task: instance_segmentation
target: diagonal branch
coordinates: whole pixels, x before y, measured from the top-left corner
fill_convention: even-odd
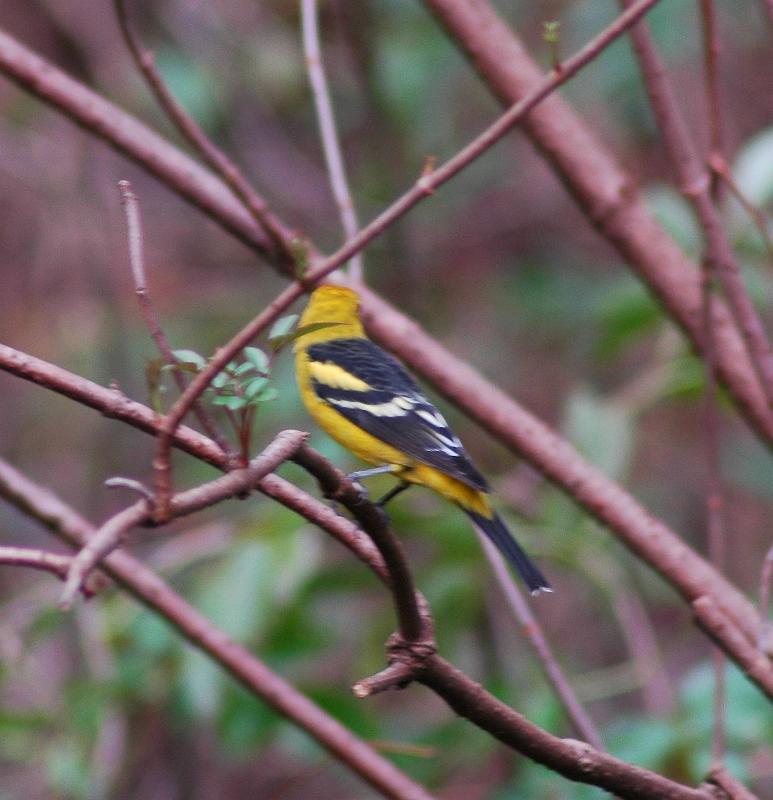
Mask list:
[[[261,480],[294,454],[309,434],[299,431],[287,430],[278,434],[270,444],[244,468],[232,470],[226,475],[171,497],[170,519],[182,517],[219,503],[226,499],[244,495],[257,487]],[[114,515],[102,525],[73,559],[59,603],[60,608],[68,609],[91,572],[103,558],[120,545],[128,532],[134,527],[154,520],[153,503],[143,499]]]
[[[721,218],[711,196],[711,178],[692,141],[664,65],[646,25],[643,21],[631,30],[631,38],[636,52],[651,105],[682,192],[692,204],[704,235],[706,259],[721,285],[736,324],[742,335],[753,366],[767,399],[768,407],[773,407],[773,351],[761,320],[743,283],[739,265],[724,229]],[[623,0],[624,5],[631,6],[630,0]]]
[[[137,600],[169,623],[196,648],[204,652],[249,691],[306,732],[341,763],[360,776],[384,796],[398,800],[433,800],[427,791],[378,754],[367,744],[278,675],[242,646],[228,637],[140,562],[124,552],[113,552],[105,560],[101,568]],[[94,527],[49,491],[33,483],[0,459],[0,495],[76,548],[83,547],[94,534]]]

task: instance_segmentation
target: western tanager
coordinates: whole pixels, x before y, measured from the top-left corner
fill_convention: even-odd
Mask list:
[[[323,285],[314,290],[299,322],[299,327],[314,326],[295,340],[296,375],[302,399],[313,418],[333,438],[361,459],[378,467],[354,474],[360,476],[382,472],[393,473],[402,483],[387,496],[392,496],[411,483],[426,486],[458,505],[499,549],[521,576],[531,592],[551,591],[547,580],[519,546],[489,503],[489,485],[467,456],[463,446],[443,417],[400,363],[366,337],[359,315],[359,298],[354,291],[339,286]]]

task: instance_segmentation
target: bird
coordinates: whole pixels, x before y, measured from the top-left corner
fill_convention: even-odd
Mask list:
[[[353,289],[337,285],[323,284],[314,289],[300,318],[294,343],[296,378],[302,400],[310,415],[323,430],[346,449],[374,467],[353,473],[348,477],[358,479],[381,473],[392,473],[400,482],[378,502],[381,506],[412,484],[428,487],[463,510],[477,527],[491,540],[521,577],[532,594],[552,590],[546,578],[518,544],[490,503],[490,486],[468,456],[459,438],[453,433],[445,419],[401,363],[367,337],[359,314],[359,296]]]

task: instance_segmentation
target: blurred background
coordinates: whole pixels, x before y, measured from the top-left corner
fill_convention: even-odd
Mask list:
[[[525,139],[515,132],[378,240],[365,253],[368,282],[550,425],[703,553],[705,549],[705,452],[701,365],[626,266],[589,225]],[[152,615],[115,590],[65,615],[54,608],[60,585],[48,576],[3,566],[0,570],[0,799],[362,798],[375,796],[302,734],[238,687]],[[150,288],[172,346],[209,354],[271,299],[284,283],[244,247],[141,171],[0,77],[0,340],[147,403],[146,365],[157,355],[136,308],[116,182],[127,177],[141,200]],[[443,798],[596,798],[601,791],[569,783],[505,750],[419,687],[362,702],[350,695],[351,682],[380,668],[394,617],[387,595],[366,570],[328,537],[274,502],[258,496],[220,506],[162,531],[135,533],[131,548],[219,626]],[[458,413],[439,403],[497,490],[505,518],[557,588],[532,604],[573,684],[613,754],[693,784],[702,780],[710,760],[712,684],[709,646],[672,590],[559,493]],[[301,48],[297,2],[150,0],[129,3],[132,18],[174,92],[212,138],[236,160],[285,220],[327,250],[342,240],[323,165]],[[496,116],[500,108],[419,3],[384,0],[350,3],[323,3],[324,52],[355,200],[365,222],[414,181],[428,156],[449,157]],[[436,618],[441,653],[531,719],[561,735],[574,735],[498,592],[465,517],[427,492],[414,489],[389,507]],[[108,476],[150,479],[152,439],[72,402],[0,372],[0,455],[98,523],[127,500],[102,486]],[[691,213],[675,189],[627,41],[620,41],[562,90],[640,184],[653,212],[689,255],[697,259],[702,243]],[[4,0],[0,27],[181,145],[128,60],[110,4],[82,0]],[[760,1],[716,3],[724,47],[721,58],[728,149],[739,188],[760,208],[773,208],[773,48]],[[729,577],[754,598],[770,538],[773,480],[772,459],[723,401],[721,412],[721,467],[726,496]],[[730,768],[764,797],[773,794],[773,723],[768,705],[734,668],[729,668],[727,723]],[[693,132],[703,148],[707,137],[697,3],[670,0],[649,16]],[[612,18],[618,6],[609,0],[521,2],[497,4],[546,69],[551,57],[541,37],[544,20],[561,19],[561,53],[569,55]],[[740,206],[728,200],[725,218],[750,288],[772,330],[771,265],[764,241]],[[256,450],[284,427],[310,428],[295,391],[290,353],[283,352],[273,371],[278,400],[259,404],[255,425]],[[0,543],[60,549],[39,527],[0,503]],[[183,487],[213,477],[213,470],[178,453],[174,481]],[[316,431],[311,443],[347,469],[356,462]],[[280,474],[316,492],[301,470],[285,465]]]

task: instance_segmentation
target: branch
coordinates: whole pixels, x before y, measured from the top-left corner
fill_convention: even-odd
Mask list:
[[[621,487],[581,457],[572,445],[469,366],[448,352],[416,324],[398,316],[376,295],[364,286],[360,294],[367,299],[366,327],[386,348],[399,353],[409,366],[426,377],[437,390],[474,418],[500,442],[530,463],[595,518],[614,532],[626,545],[670,583],[688,602],[709,592],[735,622],[750,641],[756,641],[760,622],[756,609],[741,592],[682,541],[679,536],[645,509]]]
[[[128,240],[129,260],[137,298],[141,314],[148,330],[166,364],[172,365],[179,363],[164,333],[157,316],[148,291],[144,264],[143,239],[138,199],[128,180],[122,180],[118,183],[125,214]],[[226,443],[220,436],[214,421],[207,412],[199,403],[195,403],[192,409],[207,435],[215,442],[226,455],[233,457]],[[174,369],[173,377],[180,392],[184,391],[186,382],[179,369]]]
[[[292,455],[309,435],[300,431],[287,430],[279,433],[260,455],[253,459],[246,468],[232,470],[226,475],[176,495],[171,499],[170,520],[187,515],[219,503],[234,496],[242,496],[255,488],[265,476],[272,472]],[[118,547],[132,528],[154,519],[153,503],[143,499],[117,513],[101,526],[72,561],[59,603],[60,608],[68,609],[88,576],[104,557]]]
[[[512,613],[520,625],[528,643],[540,663],[549,683],[563,707],[567,716],[580,736],[597,750],[601,751],[605,749],[599,733],[594,723],[581,704],[558,663],[543,630],[530,608],[529,604],[521,593],[498,550],[480,531],[476,530],[479,539],[500,589]]]
[[[325,495],[341,503],[351,511],[364,531],[368,534],[380,552],[386,566],[389,577],[389,585],[394,599],[402,637],[411,644],[431,641],[433,633],[431,620],[427,612],[421,609],[422,601],[417,599],[417,594],[406,556],[399,540],[394,534],[382,509],[366,500],[344,473],[307,445],[301,444],[293,456],[293,460],[317,478]]]
[[[284,267],[289,267],[295,262],[291,244],[293,237],[271,211],[263,198],[259,196],[236,166],[206,135],[197,123],[188,114],[167,87],[156,68],[153,53],[145,49],[135,35],[129,22],[125,7],[125,0],[113,0],[120,29],[135,64],[162,108],[180,133],[202,157],[207,164],[222,178],[272,243],[273,249],[268,255],[274,257]]]
[[[524,132],[577,202],[579,210],[640,277],[687,336],[698,353],[703,351],[699,270],[651,216],[634,183],[584,123],[562,98],[554,94],[523,120]],[[521,42],[485,0],[424,0],[424,5],[432,12],[502,104],[509,105],[534,90],[543,76]],[[744,345],[724,303],[716,303],[714,324],[718,345],[718,367],[722,379],[748,423],[770,446],[773,442],[773,417]]]
[[[341,152],[333,108],[328,89],[328,84],[321,51],[318,21],[318,6],[316,0],[301,0],[301,15],[304,51],[309,79],[312,90],[325,160],[330,184],[338,210],[345,238],[351,238],[357,233],[359,226],[356,210],[350,192],[343,159]],[[363,268],[362,253],[357,253],[351,260],[349,270],[350,279],[359,285],[363,279]]]
[[[694,310],[699,307],[699,290],[694,266],[651,218],[641,200],[623,174],[561,99],[553,95],[525,117],[523,126],[578,200],[590,219],[633,266],[700,351],[700,326]],[[213,219],[249,247],[266,256],[272,245],[224,183],[134,118],[80,84],[0,30],[0,71],[132,160]],[[543,77],[512,34],[483,0],[464,5],[455,0],[424,0],[471,57],[497,95],[510,104],[538,86]],[[773,421],[739,336],[723,305],[718,305],[716,321],[721,376],[749,424],[768,442],[773,441]],[[399,325],[411,324],[392,308]],[[397,353],[410,347],[408,342]],[[345,251],[344,260],[353,254]]]
[[[756,684],[763,692],[773,699],[773,665],[767,657],[738,630],[733,621],[708,595],[695,599],[692,603],[696,623],[722,650],[730,656],[752,682]]]
[[[230,640],[139,562],[124,552],[115,552],[106,557],[102,568],[147,607],[164,617],[196,647],[208,654],[234,677],[279,712],[303,728],[336,757],[387,796],[404,800],[429,800],[429,795],[302,695],[235,642]],[[363,684],[372,694],[382,676],[390,686],[402,676],[418,674],[420,680],[443,698],[451,707],[508,745],[570,779],[590,783],[631,798],[671,798],[675,800],[714,800],[715,795],[685,787],[657,774],[622,762],[579,742],[563,740],[544,731],[487,693],[484,689],[425,647],[392,641],[392,649],[409,648],[416,668],[407,673],[399,666],[393,666]],[[53,494],[31,482],[0,459],[0,495],[78,548],[94,537],[94,529]]]
[[[195,647],[208,655],[251,693],[259,697],[270,707],[305,731],[341,763],[360,776],[384,796],[398,800],[433,800],[428,792],[378,754],[367,744],[270,669],[245,648],[228,637],[140,562],[124,552],[113,552],[105,560],[101,568],[146,607],[166,620]],[[76,548],[81,548],[94,536],[95,529],[55,495],[30,481],[0,459],[0,495]]]
[[[65,580],[72,561],[72,557],[36,549],[6,546],[0,546],[0,564],[4,565],[26,567],[48,572],[63,580]],[[84,583],[80,588],[85,598],[92,597],[104,585],[104,577],[100,574],[93,574],[93,579]]]
[[[679,188],[693,207],[703,232],[705,244],[705,256],[722,287],[731,312],[744,341],[769,407],[773,406],[773,353],[763,325],[743,283],[739,266],[723,227],[721,218],[711,196],[711,179],[691,139],[664,65],[645,22],[631,29],[631,36],[651,105],[667,151],[678,178]],[[624,5],[631,6],[630,0],[622,0]]]
[[[436,654],[428,659],[418,680],[441,697],[457,713],[524,755],[571,780],[601,787],[621,797],[642,800],[716,800],[716,795],[704,788],[695,789],[684,786],[645,769],[630,765],[595,749],[586,743],[570,739],[561,739],[543,730],[489,694],[484,689]]]

